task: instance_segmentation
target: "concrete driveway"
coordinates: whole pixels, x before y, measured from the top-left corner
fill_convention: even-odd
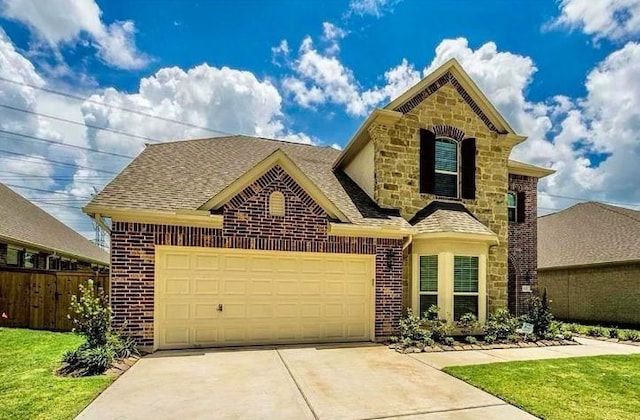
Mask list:
[[[173,419],[177,418],[230,419],[371,419],[376,418],[473,419],[483,417],[494,419],[534,419],[530,415],[419,360],[399,354],[382,346],[365,345],[344,347],[320,346],[316,347],[221,351],[160,352],[142,359],[121,377],[80,414],[79,419]]]

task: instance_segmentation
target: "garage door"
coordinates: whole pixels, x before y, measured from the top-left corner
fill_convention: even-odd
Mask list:
[[[289,343],[358,341],[371,340],[373,301],[372,289],[374,257],[361,255],[304,253],[174,247],[157,247],[156,254],[155,322],[156,346],[164,349],[192,347]]]

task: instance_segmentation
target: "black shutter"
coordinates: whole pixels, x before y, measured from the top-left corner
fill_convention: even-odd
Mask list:
[[[526,206],[525,199],[525,192],[520,191],[522,192],[517,192],[517,196],[516,207],[517,205],[516,214],[516,223],[520,223],[524,222],[526,218],[525,213]]]
[[[476,167],[475,158],[476,160],[476,139],[472,138],[469,138],[462,141],[461,146],[461,197],[467,199],[475,199],[476,185],[475,177]]]
[[[420,130],[419,171],[419,185],[420,193],[435,194],[435,135],[433,132],[423,129]]]

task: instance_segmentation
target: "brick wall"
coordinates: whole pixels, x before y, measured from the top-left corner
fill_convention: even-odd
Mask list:
[[[114,322],[118,327],[126,320],[128,332],[137,339],[140,345],[149,346],[153,344],[154,287],[155,245],[164,245],[334,253],[376,254],[375,333],[378,338],[394,334],[402,309],[402,240],[328,236],[327,231],[327,215],[280,167],[276,166],[231,200],[223,209],[224,220],[223,229],[174,226],[121,222],[114,219],[111,238],[111,303],[114,314]],[[286,216],[269,216],[268,211],[268,196],[276,189],[285,195]],[[387,266],[388,252],[393,262],[391,270]]]
[[[508,240],[509,270],[508,274],[509,282],[508,286],[509,292],[509,308],[513,313],[520,314],[526,311],[526,302],[531,293],[522,292],[522,285],[530,285],[534,292],[537,286],[537,178],[510,174],[509,179],[509,191],[518,192],[523,192],[525,198],[524,209],[525,217],[524,221],[509,222],[508,233]]]
[[[640,326],[640,312],[637,307],[640,300],[640,262],[607,266],[594,266],[581,268],[565,269],[540,270],[538,274],[539,288],[546,288],[550,302],[550,308],[555,317],[564,320],[625,324]]]

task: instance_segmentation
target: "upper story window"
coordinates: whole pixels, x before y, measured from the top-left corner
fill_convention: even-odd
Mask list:
[[[508,192],[507,197],[507,201],[508,221],[511,222],[516,222],[517,220],[517,194],[514,192]]]
[[[285,198],[283,193],[279,191],[275,191],[270,194],[268,206],[269,206],[269,214],[273,216],[285,216]]]
[[[526,218],[525,209],[525,193],[521,191],[517,192],[509,191],[507,194],[507,203],[508,221],[511,223],[520,223],[525,222]]]
[[[435,186],[434,193],[439,196],[458,198],[459,177],[458,154],[458,144],[455,140],[446,138],[437,138],[435,144]]]
[[[475,138],[466,138],[461,141],[446,137],[437,137],[432,131],[421,129],[420,134],[420,154],[419,158],[420,172],[419,187],[420,193],[437,195],[442,197],[471,199],[475,199],[476,143]]]

